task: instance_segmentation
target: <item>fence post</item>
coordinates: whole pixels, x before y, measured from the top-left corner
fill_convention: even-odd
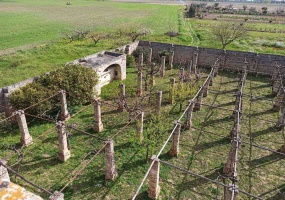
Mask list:
[[[152,48],[149,48],[148,51],[148,65],[150,66],[151,65],[152,57]]]
[[[196,100],[193,110],[194,112],[199,111],[201,110],[203,93],[203,88],[199,93],[197,98],[197,102]]]
[[[141,112],[138,117],[137,120],[136,129],[137,135],[140,139],[140,142],[142,142],[143,138],[143,128],[144,116],[144,112]]]
[[[117,176],[117,173],[115,165],[114,150],[114,140],[108,140],[107,139],[105,148],[106,160],[106,167],[105,176],[105,180],[110,180],[114,181]]]
[[[235,188],[233,184],[229,184],[229,186],[227,187],[224,186],[224,200],[230,200],[235,200],[238,194],[238,190],[239,189]],[[234,195],[233,199],[232,198],[232,194],[234,190]]]
[[[57,131],[58,135],[58,139],[59,145],[58,143],[59,149],[59,155],[58,153],[59,160],[63,161],[64,162],[68,159],[69,159],[71,155],[70,156],[70,151],[68,147],[68,140],[67,136],[66,127],[65,121],[58,121],[56,124]]]
[[[186,120],[184,124],[184,126],[186,129],[190,129],[192,125],[192,115],[194,106],[194,102],[193,100],[189,100],[188,103],[189,106],[187,111],[186,114]]]
[[[30,134],[29,133],[29,132],[27,124],[25,115],[23,110],[18,110],[16,113],[16,117],[18,125],[20,130],[21,136],[21,144],[25,146],[28,146],[32,144],[33,142],[33,140]]]
[[[95,99],[94,102],[94,124],[93,128],[95,132],[96,131],[98,133],[103,131],[103,125],[101,117],[101,103],[99,99]]]
[[[160,114],[161,107],[162,101],[162,91],[157,91],[156,96],[156,110],[157,114]]]
[[[55,191],[54,194],[49,197],[49,200],[64,200],[64,194],[57,191]]]
[[[171,51],[169,55],[169,62],[168,69],[171,70],[172,70],[173,66],[174,52],[175,51]]]
[[[171,78],[170,81],[169,97],[169,103],[172,104],[174,103],[174,92],[175,82],[175,78]]]
[[[173,135],[172,146],[170,150],[169,154],[174,157],[178,157],[179,151],[179,142],[181,130],[181,124],[180,122],[176,122],[177,125],[174,131]]]
[[[285,108],[282,108],[284,109],[280,109],[282,110],[281,115],[278,120],[276,124],[276,128],[280,130],[284,128],[285,114]]]
[[[9,182],[10,182],[10,179],[8,171],[4,166],[0,165],[0,180],[4,182],[4,181]],[[0,162],[4,164],[5,166],[7,163],[7,161],[0,159]]]
[[[284,93],[283,89],[280,89],[277,95],[277,98],[273,106],[273,110],[276,111],[278,111],[279,112],[281,108],[282,102],[284,97]]]
[[[70,115],[67,108],[66,92],[63,90],[61,90],[60,93],[61,110],[61,119],[62,121],[66,121],[70,119]]]
[[[160,165],[158,158],[157,159],[156,155],[153,155],[151,159],[155,162],[154,163],[150,171],[149,176],[149,184],[148,193],[148,197],[152,199],[157,199],[159,195],[160,191],[159,181]]]
[[[166,57],[164,56],[161,57],[160,73],[160,77],[164,77],[165,75],[165,63]]]

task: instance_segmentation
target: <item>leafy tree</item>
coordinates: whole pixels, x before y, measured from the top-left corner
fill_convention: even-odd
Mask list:
[[[222,22],[213,27],[212,27],[211,31],[212,33],[222,45],[223,49],[225,49],[227,45],[231,43],[237,39],[242,37],[246,35],[247,31],[246,26],[242,25],[244,24],[237,23],[233,23],[229,22],[230,23]]]
[[[173,94],[172,94],[176,103],[180,105],[179,108],[179,112],[183,111],[182,110],[182,107],[184,102],[190,99],[196,94],[197,90],[198,89],[189,82],[177,82],[172,89]],[[171,85],[170,87],[172,87]]]
[[[164,34],[170,37],[170,39],[171,41],[173,37],[175,37],[179,36],[179,33],[174,31],[169,31]]]
[[[143,138],[141,142],[140,140],[140,144],[143,148],[142,149],[145,153],[145,160],[147,163],[149,159],[154,152],[160,146],[160,142],[159,142],[163,136],[167,131],[167,126],[165,122],[165,119],[161,116],[163,115],[150,114],[144,125],[143,134]]]

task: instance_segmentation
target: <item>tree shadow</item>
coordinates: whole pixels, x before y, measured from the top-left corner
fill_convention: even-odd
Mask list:
[[[264,193],[258,196],[262,197],[272,192],[276,192],[277,193],[273,196],[267,199],[268,200],[278,200],[285,199],[285,184],[283,184],[278,187]]]
[[[196,147],[195,145],[195,150],[198,151],[198,150],[201,151],[212,148],[219,145],[228,145],[230,143],[230,139],[227,137],[223,137],[225,138],[222,138],[218,140],[206,143],[200,144],[199,143]]]
[[[249,162],[249,166],[255,168],[273,163],[285,158],[284,156],[276,154],[277,153],[272,153],[272,154],[259,158],[252,160]]]
[[[233,101],[225,103],[221,104],[216,105],[219,107],[224,107],[228,106],[235,105],[236,101]]]
[[[250,117],[256,117],[261,115],[270,114],[276,113],[277,112],[272,109],[269,109],[261,112],[249,114]]]
[[[231,116],[225,116],[227,117],[211,120],[207,120],[209,121],[203,122],[204,127],[205,126],[207,126],[219,123],[223,123],[232,121],[232,120]]]
[[[271,132],[275,132],[277,130],[273,127],[269,127],[263,130],[260,130],[252,133],[251,136],[254,138],[267,134]]]

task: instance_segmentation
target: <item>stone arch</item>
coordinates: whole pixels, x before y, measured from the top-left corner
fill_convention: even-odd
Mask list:
[[[122,73],[122,69],[121,65],[117,64],[113,64],[109,65],[109,66],[105,68],[103,72],[106,73],[110,72],[108,73],[110,73],[110,76],[111,80],[109,81],[114,80],[123,80]]]

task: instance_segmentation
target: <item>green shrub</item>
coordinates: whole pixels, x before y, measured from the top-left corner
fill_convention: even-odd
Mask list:
[[[26,108],[37,103],[50,96],[54,94],[52,91],[47,88],[46,88],[39,83],[35,82],[31,83],[30,83],[23,87],[18,90],[14,91],[10,96],[10,102],[14,109],[18,109],[17,110]],[[33,107],[28,110],[28,113],[35,114],[40,114],[48,110],[51,110],[53,106],[52,104],[52,100],[48,100],[43,102],[38,105]]]
[[[79,65],[67,65],[57,70],[41,76],[34,82],[27,85],[13,92],[10,97],[11,105],[16,109],[22,109],[30,106],[39,102],[44,99],[49,97],[55,94],[61,90],[65,90],[67,94],[68,105],[79,105],[85,103],[94,97],[96,91],[93,90],[93,88],[98,82],[97,73],[93,70],[91,68],[83,67]],[[29,113],[34,114],[41,114],[54,108],[59,108],[59,98],[55,97],[43,102],[36,106],[29,109]]]
[[[98,82],[97,73],[93,70],[91,68],[83,67],[80,65],[67,65],[62,68],[44,75],[40,76],[37,82],[49,89],[55,92],[61,90],[65,90],[67,93],[67,97],[69,101],[69,104],[74,105],[79,105],[85,103],[94,97],[96,91],[93,90],[93,88]]]
[[[132,55],[127,55],[126,62],[127,67],[134,67],[135,65],[135,57]]]

